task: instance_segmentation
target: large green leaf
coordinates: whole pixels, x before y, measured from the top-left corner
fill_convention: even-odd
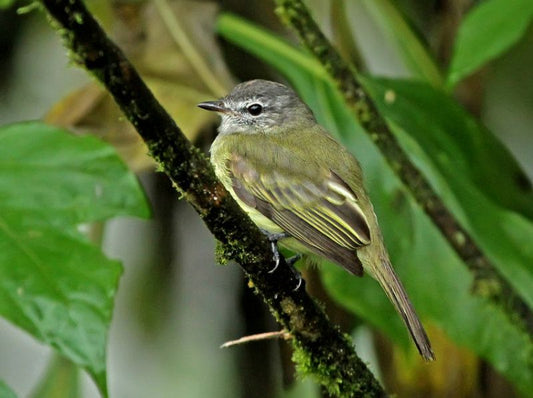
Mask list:
[[[113,148],[90,136],[76,137],[65,131],[39,123],[32,122],[11,125],[0,128],[0,315],[28,332],[38,339],[54,347],[62,354],[89,372],[104,395],[106,395],[105,357],[107,333],[112,314],[113,300],[121,270],[119,262],[108,259],[79,232],[79,224],[120,215],[148,216],[147,204],[136,180],[116,154]]]
[[[0,398],[16,398],[16,396],[14,392],[1,380],[0,381]]]
[[[440,174],[450,173],[448,182],[452,182],[463,176],[486,196],[502,207],[520,213],[533,221],[533,192],[525,174],[515,159],[494,135],[479,123],[447,95],[425,84],[404,80],[378,79],[361,77],[360,79],[372,96],[382,114],[406,131],[423,149],[430,158],[430,162],[438,167]]]
[[[468,347],[490,362],[522,391],[531,391],[533,387],[531,355],[533,350],[529,337],[497,307],[470,293],[472,277],[433,225],[405,191],[401,183],[346,107],[334,85],[314,60],[268,33],[232,16],[224,15],[219,20],[218,29],[226,39],[246,49],[274,66],[287,77],[313,110],[319,121],[357,155],[365,171],[367,184],[394,264],[420,314],[441,327],[459,344]],[[418,104],[413,113],[431,113],[424,116],[421,131],[408,131],[414,122],[408,114],[405,121],[393,118],[394,112],[385,106],[405,106],[413,99],[393,87],[379,99],[375,88],[372,93],[410,154],[454,212],[479,241],[495,263],[527,300],[531,303],[531,286],[533,254],[525,240],[533,234],[532,222],[505,208],[501,200],[491,196],[490,189],[483,190],[481,181],[490,181],[489,176],[481,173],[482,179],[474,181],[478,159],[463,148],[458,150],[463,163],[456,170],[451,156],[446,174],[442,170],[443,165],[432,156],[446,158],[462,145],[453,134],[445,139],[441,135],[446,135],[462,120],[461,125],[477,124],[468,118],[438,96],[434,103],[447,106],[426,109]],[[361,315],[396,341],[408,346],[407,334],[397,316],[376,283],[369,278],[354,279],[336,266],[323,267],[324,281],[331,295],[343,305]],[[487,145],[480,143],[480,147],[493,152],[498,161],[514,162],[509,154],[500,152],[504,149],[480,127],[474,140],[487,140]],[[384,86],[384,82],[366,78],[364,83]],[[446,125],[448,111],[456,121]],[[416,141],[424,133],[428,141]],[[509,164],[493,165],[508,170]],[[430,100],[424,94],[422,102]],[[441,148],[436,154],[432,148]],[[429,128],[437,123],[438,129]],[[405,90],[414,89],[406,85]],[[464,134],[472,133],[467,129]]]
[[[148,212],[147,204],[134,176],[117,156],[114,149],[91,136],[77,137],[56,128],[39,123],[31,122],[2,127],[0,131],[0,211],[17,210],[28,214],[28,218],[41,219],[56,225],[75,225],[82,222],[98,221],[119,215],[147,216]]]
[[[452,59],[447,78],[447,86],[452,87],[462,79],[491,60],[505,52],[525,34],[533,16],[533,0],[488,0],[483,2],[469,12],[460,25],[454,47]]]

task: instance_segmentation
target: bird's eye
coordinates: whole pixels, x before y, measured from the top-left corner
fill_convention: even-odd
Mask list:
[[[253,116],[257,116],[262,113],[263,108],[260,104],[256,103],[253,104],[247,107],[247,111]]]

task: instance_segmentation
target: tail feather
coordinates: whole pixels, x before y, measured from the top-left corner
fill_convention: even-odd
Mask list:
[[[427,361],[431,361],[435,359],[430,342],[424,329],[400,281],[388,260],[382,260],[382,267],[373,270],[374,275],[386,293],[388,297],[402,318],[409,331],[414,342],[421,356]]]

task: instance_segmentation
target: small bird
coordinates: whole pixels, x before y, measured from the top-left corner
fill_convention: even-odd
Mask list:
[[[303,103],[292,89],[280,83],[258,79],[239,84],[226,96],[218,100],[202,102],[197,106],[217,113],[222,117],[218,135],[211,146],[211,159],[216,175],[239,204],[259,227],[273,236],[283,237],[279,243],[296,252],[322,257],[339,265],[351,273],[360,276],[366,271],[378,281],[405,323],[420,354],[426,360],[435,360],[427,335],[399,279],[392,268],[372,205],[364,188],[361,169],[357,160],[320,125],[307,105]]]

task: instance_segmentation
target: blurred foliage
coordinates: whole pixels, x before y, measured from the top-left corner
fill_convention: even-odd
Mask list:
[[[7,8],[11,6],[16,1],[14,0],[0,0],[0,8]]]
[[[448,72],[447,81],[448,87],[452,87],[459,81],[491,60],[497,57],[507,50],[524,35],[533,17],[533,0],[488,0],[473,9],[464,19],[457,33],[452,61]]]
[[[87,369],[105,395],[105,346],[121,265],[106,258],[88,239],[80,225],[121,215],[146,216],[148,211],[136,182],[110,147],[86,135],[94,135],[111,144],[128,167],[137,172],[155,168],[146,148],[107,93],[96,82],[77,89],[55,104],[45,117],[48,123],[67,127],[83,138],[40,123],[16,124],[0,128],[0,315],[56,349],[67,359],[54,359],[33,397],[77,397],[77,365]],[[466,111],[447,91],[484,86],[476,71],[490,67],[490,62],[507,51],[528,32],[533,12],[532,0],[488,0],[481,2],[417,2],[413,0],[308,0],[316,18],[344,55],[365,72],[372,71],[372,50],[394,55],[381,62],[407,80],[359,75],[362,82],[413,161],[430,180],[449,207],[520,294],[533,307],[533,250],[529,241],[533,235],[533,198],[529,181],[510,152],[477,119]],[[471,293],[472,277],[406,190],[344,104],[332,81],[316,60],[278,36],[234,16],[223,13],[216,26],[223,38],[273,66],[269,76],[284,75],[315,113],[319,121],[358,157],[394,264],[434,343],[438,361],[432,365],[421,364],[404,328],[382,291],[371,278],[354,278],[337,267],[324,263],[320,272],[329,295],[349,311],[358,315],[386,336],[376,344],[387,389],[405,397],[434,397],[509,396],[492,386],[478,357],[486,360],[526,397],[533,391],[533,346],[530,338],[496,306]],[[87,3],[134,64],[159,99],[190,139],[198,142],[215,122],[213,114],[196,109],[197,102],[222,96],[235,82],[232,71],[242,76],[264,77],[264,67],[216,40],[214,29],[218,7],[211,2],[155,0],[151,2],[93,0]],[[246,3],[246,14],[279,31],[283,29],[273,23],[270,2],[255,0]],[[315,397],[318,393],[316,386],[300,382],[294,389],[278,396]],[[243,11],[243,3],[225,0],[223,6]],[[0,397],[16,396],[0,380]],[[206,328],[206,316],[195,314],[198,328]],[[154,308],[149,296],[142,296],[142,308]],[[436,52],[450,47],[450,62]],[[204,383],[204,370],[188,383]],[[475,101],[482,102],[483,91],[471,90]],[[231,73],[226,65],[223,52],[230,55]],[[11,0],[0,0],[0,8],[12,5]],[[246,390],[262,397],[261,393],[248,386]],[[384,340],[395,342],[389,352]],[[142,278],[154,277],[153,267]]]

